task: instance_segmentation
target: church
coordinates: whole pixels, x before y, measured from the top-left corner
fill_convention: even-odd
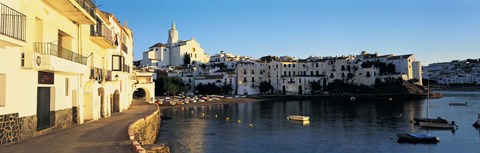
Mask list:
[[[180,66],[185,64],[185,56],[188,56],[190,60],[189,64],[201,63],[205,63],[209,60],[209,56],[205,54],[204,50],[197,41],[193,38],[189,40],[179,40],[178,35],[178,31],[177,31],[175,23],[172,23],[172,27],[168,32],[168,42],[165,44],[161,43],[157,43],[150,47],[148,51],[143,52],[143,57],[139,64],[142,66],[156,66],[158,67],[170,65],[175,66]]]

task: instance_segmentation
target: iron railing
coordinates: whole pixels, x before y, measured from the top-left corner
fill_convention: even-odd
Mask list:
[[[1,3],[0,4],[0,14],[1,12],[0,21],[0,34],[1,34],[23,41],[25,41],[26,35],[26,15],[23,14]]]
[[[92,16],[90,17],[95,17],[95,4],[90,0],[76,0],[77,3],[90,15]]]
[[[100,24],[96,25],[92,25],[91,34],[91,36],[99,37],[103,37],[107,39],[110,43],[110,44],[114,44],[114,43],[111,30],[106,26],[103,24]]]
[[[34,45],[34,52],[45,55],[51,55],[68,60],[81,64],[86,65],[87,63],[87,57],[84,56],[62,47],[51,43],[37,42],[35,42]]]

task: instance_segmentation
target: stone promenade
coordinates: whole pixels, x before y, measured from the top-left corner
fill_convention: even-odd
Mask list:
[[[130,143],[127,131],[128,125],[140,118],[146,117],[158,108],[154,105],[149,105],[143,102],[137,101],[134,100],[132,106],[127,110],[121,113],[114,114],[108,118],[103,118],[97,121],[92,122],[79,125],[75,125],[69,128],[43,135],[23,140],[17,143],[0,147],[0,153],[82,153],[97,152],[116,153],[133,152]]]

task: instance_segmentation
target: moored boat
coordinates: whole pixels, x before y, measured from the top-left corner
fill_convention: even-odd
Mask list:
[[[480,113],[478,113],[478,117],[476,122],[473,123],[473,127],[478,128],[480,127]]]
[[[435,144],[439,142],[440,140],[439,138],[435,136],[431,136],[427,134],[408,133],[407,133],[399,133],[401,134],[397,134],[398,139],[397,140],[398,143],[435,143]]]
[[[420,122],[426,122],[441,123],[448,123],[448,121],[447,120],[440,117],[436,117],[438,118],[415,118],[413,119],[417,125]]]
[[[449,103],[450,106],[467,106],[468,104],[468,102],[464,102],[466,103]]]
[[[295,115],[291,115],[286,118],[290,120],[303,121],[308,121],[309,120],[309,116],[303,116]]]
[[[457,127],[453,121],[451,122],[453,123],[443,123],[427,122],[419,122],[420,127],[430,128],[447,129],[455,129]]]

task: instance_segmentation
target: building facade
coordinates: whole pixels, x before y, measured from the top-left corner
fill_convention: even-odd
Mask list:
[[[143,52],[143,57],[139,64],[142,66],[154,66],[158,67],[171,65],[174,66],[179,66],[184,65],[185,56],[189,56],[190,60],[190,63],[205,63],[209,61],[209,56],[205,54],[204,50],[197,41],[193,38],[189,40],[179,40],[178,33],[175,23],[172,23],[172,27],[168,32],[168,39],[167,43],[163,44],[164,43],[158,43],[150,47],[148,51]]]
[[[8,144],[34,136],[69,127],[75,124],[81,124],[110,116],[115,113],[124,111],[129,107],[132,99],[132,93],[135,89],[135,82],[132,71],[133,47],[133,32],[125,25],[121,25],[117,19],[111,14],[100,10],[89,0],[2,0],[0,46],[0,118],[1,144]]]

